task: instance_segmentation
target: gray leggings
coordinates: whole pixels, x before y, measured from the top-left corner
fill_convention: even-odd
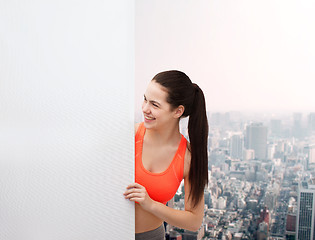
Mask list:
[[[156,228],[156,229],[141,233],[136,233],[135,236],[135,240],[165,240],[165,231],[163,223],[160,227]]]

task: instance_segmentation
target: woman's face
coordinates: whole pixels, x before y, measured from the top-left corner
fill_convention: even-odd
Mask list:
[[[144,100],[142,106],[142,110],[144,117],[144,124],[146,128],[159,128],[162,126],[166,126],[176,119],[174,116],[174,110],[172,110],[171,105],[167,102],[167,98],[168,94],[165,88],[160,85],[160,84],[153,80],[149,84],[144,95]]]

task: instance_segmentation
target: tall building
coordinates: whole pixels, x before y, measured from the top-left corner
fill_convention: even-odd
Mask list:
[[[257,240],[267,240],[268,238],[268,224],[266,222],[262,222],[258,225],[257,236]]]
[[[296,214],[292,213],[288,213],[286,219],[286,239],[295,239],[296,227]]]
[[[302,121],[302,113],[294,113],[293,116],[293,120],[292,133],[293,137],[299,138],[303,136]]]
[[[315,132],[315,112],[311,112],[308,116],[308,130],[310,134],[311,134]]]
[[[225,198],[221,196],[221,198],[220,196],[217,202],[217,209],[221,209],[222,210],[226,208],[226,198]]]
[[[310,170],[315,169],[315,145],[314,143],[312,144],[306,145],[304,149],[304,150],[307,155],[306,164],[306,169]]]
[[[275,152],[275,145],[273,144],[269,144],[267,148],[267,159],[271,160],[272,159],[273,159]]]
[[[265,126],[261,123],[252,123],[246,127],[245,148],[248,149],[253,149],[255,152],[255,158],[258,159],[266,159],[267,155],[267,127]]]
[[[268,239],[269,225],[270,218],[269,211],[265,206],[264,209],[261,209],[260,214],[260,216],[257,223],[258,223],[257,239],[260,240],[264,240]]]
[[[255,158],[255,151],[251,149],[244,149],[243,152],[243,160],[248,161],[246,160],[251,160]]]
[[[212,126],[217,127],[224,128],[230,125],[230,113],[228,112],[224,113],[216,112],[217,113],[212,113],[208,119],[211,127]]]
[[[231,158],[236,159],[242,159],[243,155],[243,149],[244,145],[243,138],[241,135],[234,135],[231,137],[230,144],[230,154]]]
[[[182,235],[182,240],[200,240],[204,237],[205,233],[205,228],[203,224],[199,229],[198,231],[194,232],[186,230],[183,230],[185,231],[181,233]]]
[[[315,222],[314,220],[315,218],[315,185],[307,183],[308,182],[302,182],[299,187],[298,196],[298,204],[296,232],[296,239],[299,240],[314,240],[315,238],[314,226]]]
[[[182,240],[182,238],[181,234],[175,231],[170,231],[170,233],[168,234],[166,234],[166,239],[173,240]]]
[[[208,207],[208,208],[212,207],[212,202],[211,195],[210,191],[206,190],[205,189],[204,196],[205,203]]]
[[[271,134],[275,136],[280,136],[282,133],[282,121],[278,119],[271,119],[270,122],[270,126]]]

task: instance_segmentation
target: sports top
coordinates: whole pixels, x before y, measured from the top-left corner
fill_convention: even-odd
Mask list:
[[[150,197],[154,200],[165,204],[172,199],[176,192],[183,178],[184,164],[184,160],[187,142],[184,136],[182,135],[180,143],[174,157],[172,161],[166,170],[160,173],[153,173],[149,171],[143,166],[142,159],[142,155],[143,141],[146,129],[142,122],[139,126],[135,136],[135,181],[146,188],[146,190]]]

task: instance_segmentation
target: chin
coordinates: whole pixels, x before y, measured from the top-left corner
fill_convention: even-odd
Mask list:
[[[150,129],[154,128],[155,126],[155,120],[153,121],[148,121],[144,120],[144,124],[145,128]]]

